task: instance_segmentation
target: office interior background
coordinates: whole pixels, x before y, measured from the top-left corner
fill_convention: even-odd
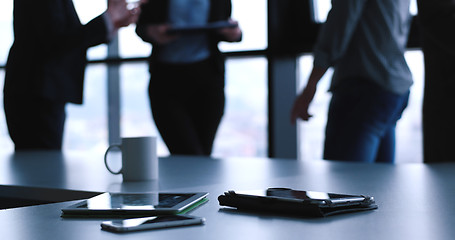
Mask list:
[[[64,151],[104,151],[111,141],[112,133],[112,121],[119,126],[117,135],[125,137],[149,135],[160,136],[153,123],[149,105],[147,91],[149,76],[147,63],[144,59],[150,54],[151,46],[141,41],[134,31],[135,25],[120,30],[117,42],[109,46],[103,45],[90,49],[88,53],[89,64],[86,70],[84,105],[68,105],[64,139]],[[220,47],[228,56],[226,64],[226,102],[225,113],[214,144],[213,157],[270,157],[270,118],[268,105],[270,100],[269,63],[266,53],[268,47],[268,0],[232,0],[233,8],[233,18],[238,20],[243,32],[243,41],[239,43],[221,43]],[[411,90],[410,102],[397,126],[397,163],[422,162],[421,110],[423,87],[423,57],[420,49],[409,49],[405,56],[413,73],[415,82]],[[327,91],[330,80],[330,74],[326,74],[319,86],[319,90],[310,109],[314,116],[309,122],[299,123],[295,129],[297,146],[293,155],[302,160],[321,159],[323,146],[325,122],[330,95]],[[4,69],[9,49],[13,41],[12,20],[13,0],[1,0],[0,5],[0,87],[3,90]],[[107,0],[73,0],[82,23],[87,22],[105,10]],[[303,87],[312,66],[311,51],[297,55],[295,78],[291,78],[298,91]],[[13,151],[14,146],[9,137],[3,110],[2,93],[0,91],[0,150],[5,151]],[[323,23],[330,8],[330,0],[309,0],[316,22]],[[158,144],[158,156],[167,156],[169,152],[160,138]],[[118,80],[118,89],[112,85],[112,76]],[[413,0],[410,11],[416,14],[416,4]],[[289,114],[281,114],[284,121],[289,122]],[[113,57],[120,61],[118,65],[108,60]],[[111,65],[119,66],[112,72]],[[280,97],[280,91],[273,94]],[[287,81],[284,77],[278,81]]]

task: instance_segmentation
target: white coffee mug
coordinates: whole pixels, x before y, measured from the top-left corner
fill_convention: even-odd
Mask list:
[[[122,138],[122,142],[121,145],[115,145],[109,146],[104,156],[104,160],[107,170],[113,174],[123,174],[123,181],[143,181],[158,180],[158,163],[156,141],[156,137],[133,137],[131,138]],[[108,164],[107,159],[109,151],[116,148],[121,149],[122,162],[122,166],[120,170],[116,172],[111,169]]]

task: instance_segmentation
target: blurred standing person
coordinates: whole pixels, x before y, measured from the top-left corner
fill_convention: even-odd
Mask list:
[[[84,74],[86,63],[86,52],[89,47],[108,42],[115,32],[120,28],[136,21],[139,13],[139,8],[128,9],[125,0],[108,0],[108,7],[105,12],[85,25],[81,24],[74,7],[72,0],[50,0],[36,1],[14,0],[14,42],[10,50],[6,67],[4,91],[4,107],[9,133],[15,145],[15,150],[50,149],[61,150],[64,126],[66,116],[65,111],[66,103],[82,104]]]
[[[154,120],[159,131],[171,154],[198,155],[210,155],[217,130],[224,112],[225,98],[224,92],[225,76],[225,60],[217,46],[220,41],[236,42],[241,40],[242,33],[236,21],[231,19],[231,0],[151,0],[142,6],[142,12],[137,25],[136,32],[145,41],[151,43],[153,47],[149,64],[150,76],[149,93],[150,103]],[[231,22],[235,27],[224,27],[220,29],[191,33],[169,33],[168,30],[174,27],[204,26],[208,24],[222,21]]]
[[[425,81],[423,105],[423,141],[424,163],[441,162],[455,162],[452,149],[455,144],[455,120],[451,111],[455,104],[455,99],[453,95],[455,90],[455,0],[417,0],[418,5],[419,17],[423,33],[423,48],[425,68]]]
[[[291,121],[295,123],[297,118],[307,121],[311,116],[307,111],[317,89],[317,84],[329,67],[335,68],[330,88],[332,94],[327,121],[324,148],[324,159],[367,162],[394,162],[395,146],[395,126],[407,104],[412,77],[404,57],[410,26],[411,16],[409,10],[410,0],[332,0],[332,8],[328,15],[327,20],[320,31],[314,51],[314,66],[305,88],[295,101],[291,115]]]

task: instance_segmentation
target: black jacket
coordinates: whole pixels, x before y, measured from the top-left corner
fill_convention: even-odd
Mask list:
[[[37,96],[57,101],[65,102],[82,103],[84,73],[86,64],[86,52],[89,47],[107,42],[107,31],[105,22],[102,16],[97,17],[85,25],[81,24],[71,0],[42,0],[38,1],[14,0],[14,42],[10,50],[6,67],[6,71],[4,92],[5,96],[9,95],[30,96]]]

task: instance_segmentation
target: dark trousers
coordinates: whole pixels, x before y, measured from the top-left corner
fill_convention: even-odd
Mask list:
[[[4,108],[9,134],[15,145],[15,151],[28,150],[61,150],[62,144],[64,125],[66,116],[65,109],[65,103],[52,101],[39,97],[9,96],[5,93],[4,100]]]
[[[223,115],[225,102],[224,87],[224,73],[220,72],[214,65],[213,61],[207,60],[206,61],[185,65],[156,64],[151,70],[151,79],[149,87],[149,94],[152,113],[156,125],[161,135],[171,154],[184,155],[210,155],[217,130]]]
[[[409,92],[401,95],[395,94],[384,90],[378,86],[363,79],[353,79],[349,85],[334,91],[329,108],[328,120],[326,128],[326,135],[324,151],[324,159],[333,160],[355,161],[364,162],[382,162],[393,163],[395,156],[395,130],[396,124],[407,105],[409,96]]]

